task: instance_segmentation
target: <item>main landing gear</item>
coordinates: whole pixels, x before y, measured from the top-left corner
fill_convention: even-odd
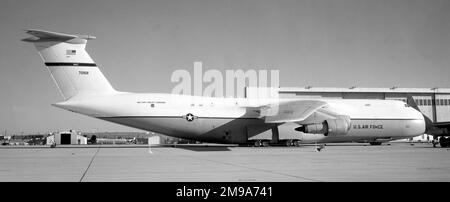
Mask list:
[[[292,147],[290,146],[299,147],[300,145],[300,141],[298,140],[286,140],[286,142],[285,142],[287,147]]]
[[[257,140],[255,141],[253,146],[256,147],[268,147],[269,145],[269,141],[267,140]]]
[[[300,145],[300,140],[290,139],[288,140],[280,140],[280,142],[283,146],[283,144],[288,147],[299,147]],[[254,140],[253,143],[248,142],[254,147],[269,147],[270,145],[270,140]],[[278,145],[279,147],[279,144],[275,144]]]

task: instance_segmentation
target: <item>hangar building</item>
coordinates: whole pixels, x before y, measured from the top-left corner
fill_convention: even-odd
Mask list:
[[[342,99],[375,99],[398,100],[404,101],[406,102],[408,94],[412,96],[422,113],[429,117],[434,122],[450,122],[450,88],[400,88],[396,87],[386,88],[363,88],[355,87],[345,88],[315,87],[308,86],[306,87],[293,87],[265,88],[270,90],[261,91],[261,88],[247,87],[245,92],[247,97],[266,97],[272,93],[272,95],[276,95],[281,98],[319,98]]]
[[[79,135],[76,131],[70,130],[71,131],[59,132],[54,134],[47,137],[46,145],[50,145],[54,144],[59,145],[86,145],[87,143],[87,137],[85,137],[81,135]]]

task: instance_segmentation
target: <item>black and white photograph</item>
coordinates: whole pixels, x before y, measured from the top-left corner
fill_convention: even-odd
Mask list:
[[[269,198],[280,190],[269,183],[282,182],[450,182],[450,7],[449,0],[122,0],[0,0],[0,182],[170,182],[172,198],[251,197]],[[206,184],[219,182],[232,184],[210,188]]]

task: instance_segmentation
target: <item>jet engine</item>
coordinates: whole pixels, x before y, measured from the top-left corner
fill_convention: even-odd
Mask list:
[[[305,133],[322,134],[325,136],[333,136],[346,135],[350,129],[351,125],[350,118],[348,117],[340,117],[336,119],[330,119],[326,120],[321,123],[309,124],[303,125],[295,129],[296,130]]]

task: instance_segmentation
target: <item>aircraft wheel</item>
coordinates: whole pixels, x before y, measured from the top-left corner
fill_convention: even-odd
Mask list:
[[[299,147],[300,145],[298,140],[295,140],[294,139],[293,144],[295,147]]]
[[[262,144],[263,147],[268,147],[269,146],[269,142],[267,141],[263,141]]]
[[[286,145],[287,147],[291,147],[292,145],[292,140],[286,140]]]
[[[258,140],[254,142],[254,146],[256,147],[260,147],[261,145],[261,141]]]

